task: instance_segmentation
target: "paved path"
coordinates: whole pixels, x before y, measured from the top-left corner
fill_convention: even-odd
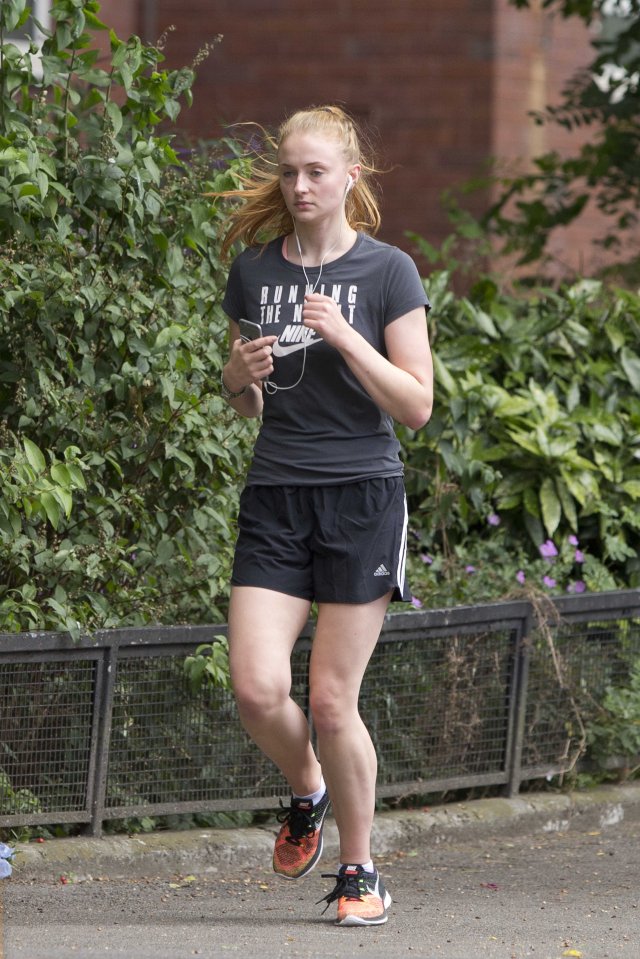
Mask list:
[[[183,873],[131,879],[96,875],[65,883],[51,876],[20,878],[19,871],[1,886],[4,916],[4,959],[94,959],[99,956],[133,959],[218,959],[235,956],[264,959],[351,959],[356,956],[371,959],[560,959],[640,959],[640,819],[628,816],[608,826],[562,821],[498,830],[451,831],[446,837],[418,835],[416,842],[387,852],[377,860],[395,900],[387,926],[364,929],[337,929],[316,903],[333,884],[319,874],[336,868],[331,858],[325,858],[320,869],[298,883],[283,882],[262,865],[242,871],[241,864],[218,864],[192,878]]]

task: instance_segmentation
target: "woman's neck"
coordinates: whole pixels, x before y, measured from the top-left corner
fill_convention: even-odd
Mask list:
[[[346,253],[354,245],[357,233],[346,221],[325,230],[311,229],[305,229],[304,225],[294,224],[294,232],[287,237],[286,256],[290,261],[310,267],[317,267],[321,264],[331,262]]]

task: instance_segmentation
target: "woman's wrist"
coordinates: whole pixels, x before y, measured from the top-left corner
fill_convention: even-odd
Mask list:
[[[225,375],[225,369],[223,368],[221,375],[221,394],[224,399],[234,399],[244,394],[247,388],[246,384],[240,387],[232,381],[230,384]]]

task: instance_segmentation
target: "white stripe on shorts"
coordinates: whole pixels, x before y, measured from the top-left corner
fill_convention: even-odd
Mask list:
[[[397,581],[400,592],[404,592],[406,570],[407,541],[408,535],[408,512],[406,494],[404,496],[404,513],[403,528],[398,557],[397,576]]]

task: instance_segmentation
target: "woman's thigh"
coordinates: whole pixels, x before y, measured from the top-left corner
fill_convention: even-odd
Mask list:
[[[232,588],[229,612],[229,644],[231,675],[236,692],[242,691],[244,695],[264,696],[288,694],[291,682],[290,658],[295,643],[308,620],[310,609],[309,601],[271,590],[257,587],[236,586]]]
[[[317,726],[322,723],[321,712],[329,723],[343,709],[356,709],[361,682],[371,656],[377,643],[391,594],[390,593],[366,604],[320,604],[318,610],[318,621],[314,636],[310,665],[311,704]]]

